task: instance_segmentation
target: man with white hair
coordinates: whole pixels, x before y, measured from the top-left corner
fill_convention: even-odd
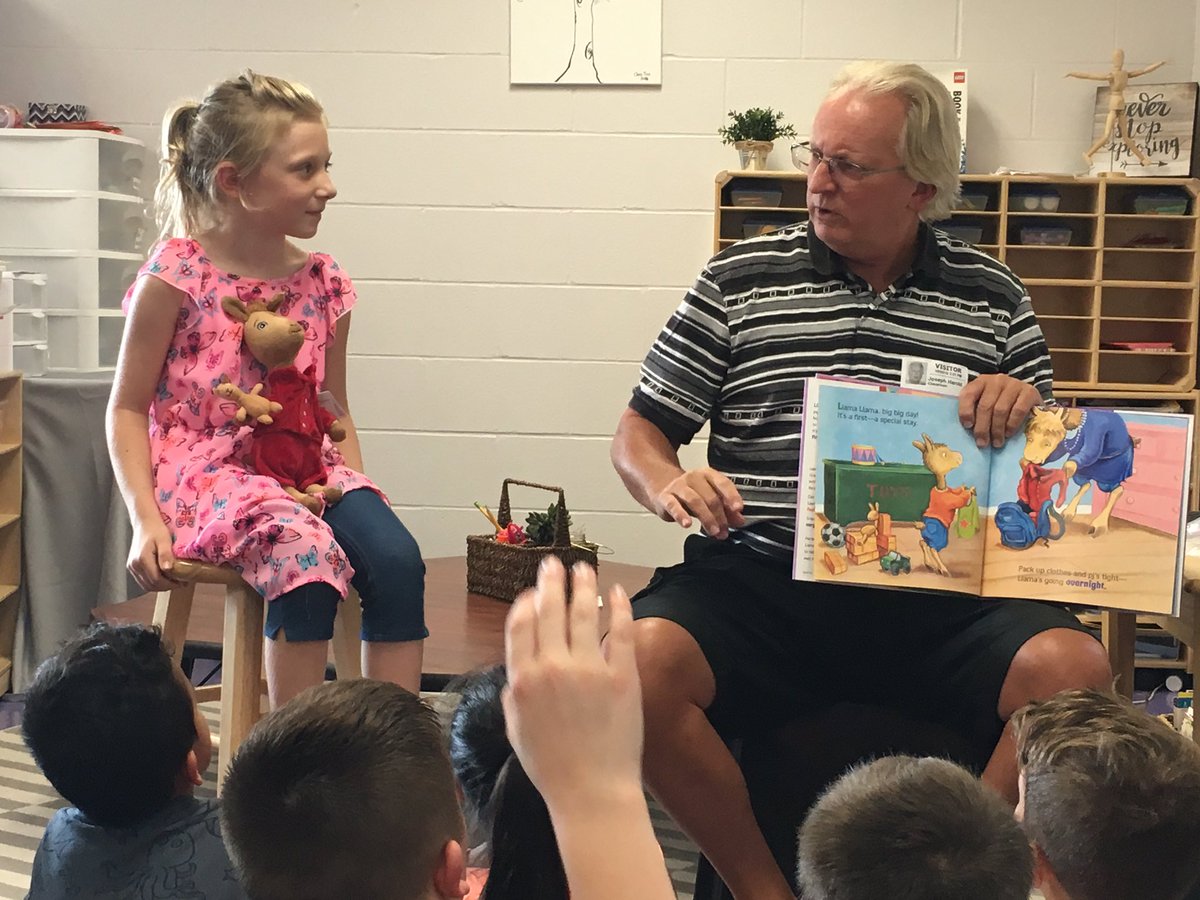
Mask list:
[[[1108,686],[1111,676],[1106,654],[1065,609],[1023,600],[984,601],[963,596],[796,582],[791,577],[803,378],[822,373],[898,383],[913,359],[961,377],[960,419],[976,444],[1001,446],[1052,387],[1051,360],[1025,288],[1001,262],[936,230],[929,223],[948,216],[958,194],[960,137],[949,92],[918,65],[870,62],[843,70],[815,116],[807,151],[809,221],[739,243],[711,259],[652,347],[613,441],[612,460],[634,498],[663,519],[704,531],[686,538],[683,564],[659,571],[635,602],[635,640],[646,719],[644,774],[652,790],[700,847],[738,900],[782,900],[794,896],[755,823],[743,778],[721,737],[762,728],[831,704],[830,686],[848,681],[888,687],[872,699],[951,723],[996,746],[983,779],[1015,805],[1017,794],[1016,758],[1004,723],[1017,707],[1067,688]],[[708,466],[685,471],[676,453],[709,421]],[[845,635],[857,645],[850,655],[826,635]]]

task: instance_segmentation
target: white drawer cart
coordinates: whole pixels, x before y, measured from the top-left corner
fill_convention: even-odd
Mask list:
[[[14,310],[14,366],[31,374],[100,371],[114,368],[124,323],[119,304],[142,261],[149,238],[142,177],[146,164],[146,146],[132,138],[95,131],[35,129],[0,129],[0,257],[10,269],[45,273],[47,277],[37,308],[23,307]]]

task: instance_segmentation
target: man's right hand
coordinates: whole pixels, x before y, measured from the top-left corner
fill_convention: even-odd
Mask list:
[[[666,485],[653,494],[653,504],[655,513],[665,521],[674,521],[684,528],[691,528],[694,518],[698,520],[704,532],[713,538],[724,539],[728,536],[730,527],[742,527],[745,523],[743,512],[744,503],[736,487],[727,476],[710,467],[683,471]]]

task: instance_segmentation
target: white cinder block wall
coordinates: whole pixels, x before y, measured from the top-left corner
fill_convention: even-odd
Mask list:
[[[650,342],[710,252],[714,173],[736,161],[714,134],[728,109],[767,104],[783,110],[803,134],[833,73],[847,60],[884,56],[970,70],[969,165],[974,173],[997,168],[1075,172],[1090,138],[1094,84],[1062,77],[1068,69],[1106,70],[1113,47],[1124,47],[1131,68],[1166,58],[1154,81],[1194,80],[1199,29],[1193,0],[1131,4],[1110,0],[859,0],[663,1],[663,86],[658,88],[511,88],[508,83],[506,0],[317,0],[183,3],[178,0],[3,0],[0,4],[0,102],[84,101],[92,113],[153,144],[166,105],[246,66],[308,82],[328,108],[339,195],[316,243],[338,256],[356,280],[361,298],[352,329],[351,397],[368,465],[430,556],[461,554],[464,534],[486,530],[471,501],[495,504],[504,475],[564,485],[577,528],[615,549],[619,561],[648,564],[676,560],[682,535],[631,502],[608,463],[608,440]],[[544,506],[549,498],[527,491],[513,497],[518,511]],[[701,440],[684,452],[691,463],[704,459]],[[772,162],[787,168],[786,147],[778,147]]]

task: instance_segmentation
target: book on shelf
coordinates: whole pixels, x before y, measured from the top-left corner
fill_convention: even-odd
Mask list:
[[[1171,341],[1105,341],[1100,344],[1101,349],[1149,352],[1171,352],[1175,350],[1175,344]]]
[[[1015,597],[1167,615],[1178,613],[1184,552],[1187,488],[1190,478],[1193,417],[1186,414],[1045,405],[1035,408],[1020,431],[999,448],[979,448],[960,422],[957,397],[855,380],[820,377],[806,379],[799,471],[793,577],[798,580],[965,593],[985,597]]]

